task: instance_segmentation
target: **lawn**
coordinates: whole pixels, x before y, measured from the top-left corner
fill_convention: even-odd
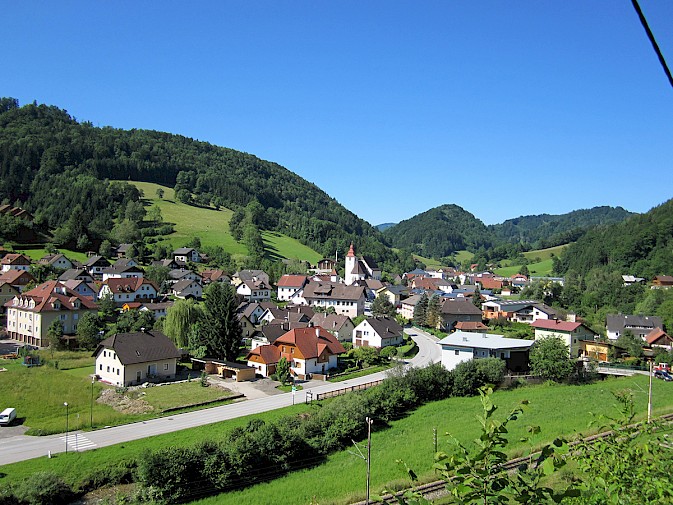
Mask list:
[[[530,260],[534,260],[537,258],[542,261],[545,260],[550,259],[553,255],[558,257],[569,244],[557,246],[551,248],[529,251],[522,254]]]
[[[531,276],[550,276],[552,273],[553,263],[552,259],[547,259],[536,263],[531,263],[526,266]],[[495,274],[505,277],[509,277],[519,272],[521,268],[521,265],[515,265],[494,269]]]
[[[50,254],[46,249],[42,248],[30,248],[21,246],[17,246],[16,252],[22,253],[31,258],[32,260],[37,261],[46,255]],[[85,262],[88,258],[85,253],[64,249],[59,248],[58,250],[71,260],[76,260],[81,262]]]
[[[98,382],[92,385],[90,375],[94,372],[93,359],[89,358],[92,363],[88,366],[63,370],[46,365],[29,368],[22,365],[20,360],[0,360],[0,368],[8,369],[0,377],[0,397],[4,403],[15,408],[24,425],[30,427],[28,434],[37,435],[64,432],[64,420],[63,403],[68,401],[70,414],[75,419],[89,420],[91,413],[93,395],[97,399],[104,388],[111,388]],[[117,425],[156,417],[164,409],[215,400],[228,396],[227,392],[215,387],[205,388],[196,380],[190,383],[173,384],[159,387],[148,388],[142,391],[144,399],[156,409],[153,413],[132,415],[119,412],[107,405],[93,401],[94,426]],[[83,421],[74,428],[83,429],[89,428],[88,423]],[[58,366],[67,361],[63,357]],[[54,361],[58,361],[58,353],[54,356]]]
[[[413,256],[416,260],[420,261],[425,264],[427,269],[438,269],[444,267],[445,269],[447,265],[444,265],[439,261],[433,258],[429,258],[423,257],[419,255],[414,254]],[[459,266],[463,262],[467,260],[471,260],[474,254],[465,250],[454,252],[455,259]]]
[[[155,205],[159,207],[165,222],[174,224],[175,232],[166,238],[172,248],[182,247],[194,237],[199,237],[203,246],[221,246],[232,255],[248,255],[247,248],[241,243],[237,242],[229,232],[229,222],[234,211],[224,208],[219,210],[188,205],[176,200],[173,188],[145,182],[130,182],[143,192],[148,208]],[[301,259],[314,264],[323,256],[295,239],[278,233],[265,231],[261,234],[270,259]],[[158,189],[162,189],[164,193],[162,200],[156,195]]]

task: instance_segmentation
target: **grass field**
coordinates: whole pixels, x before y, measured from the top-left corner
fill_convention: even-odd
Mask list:
[[[548,259],[543,261],[526,265],[530,274],[534,276],[550,276],[552,273],[553,263],[551,259]],[[519,272],[521,268],[520,264],[496,269],[494,271],[495,274],[505,277],[509,277]]]
[[[563,245],[545,249],[530,251],[523,253],[524,256],[530,260],[538,258],[542,261],[546,260],[551,259],[552,255],[559,256],[562,252],[569,244]]]
[[[448,433],[465,443],[477,437],[479,427],[474,417],[480,410],[479,398],[454,398],[425,405],[408,416],[393,422],[388,428],[375,424],[372,439],[372,491],[379,494],[383,489],[407,484],[404,468],[394,461],[403,460],[424,480],[432,480],[433,428],[437,429],[440,450],[447,448]],[[610,392],[630,388],[635,392],[635,405],[641,419],[645,416],[647,399],[647,377],[611,379],[585,386],[533,386],[495,393],[492,400],[499,408],[499,419],[525,399],[531,403],[520,420],[510,425],[511,456],[522,455],[530,446],[518,440],[526,434],[526,426],[539,425],[543,431],[531,441],[536,447],[560,435],[571,437],[578,433],[589,433],[587,426],[592,417],[591,412],[613,415],[616,402]],[[300,504],[319,503],[323,505],[349,503],[364,498],[365,464],[347,450],[332,454],[323,465],[309,469],[301,469],[274,481],[260,484],[241,491],[234,491],[197,502],[201,505],[277,503],[279,497],[292,497],[292,503]],[[140,456],[146,448],[156,449],[169,446],[183,446],[206,440],[218,440],[233,427],[244,426],[251,417],[272,420],[290,413],[307,412],[320,406],[297,405],[293,407],[141,440],[74,454],[61,454],[52,459],[42,458],[0,467],[0,472],[6,474],[0,484],[17,481],[34,472],[50,470],[66,477],[66,481],[76,484],[85,476],[99,471],[110,462],[129,461]],[[673,385],[656,380],[653,385],[654,415],[673,411]]]
[[[16,251],[24,254],[32,259],[32,260],[37,261],[49,253],[46,249],[42,248],[25,248],[21,246],[17,246]],[[82,262],[86,261],[88,259],[85,253],[64,249],[59,248],[58,250],[63,254],[70,260],[76,260]]]
[[[142,190],[148,206],[159,206],[165,222],[174,224],[175,232],[166,238],[173,248],[182,247],[194,237],[199,237],[203,246],[221,246],[232,255],[248,255],[246,246],[236,241],[229,231],[229,224],[233,211],[224,208],[220,210],[191,206],[176,200],[173,188],[145,182],[129,182]],[[299,259],[315,263],[323,256],[295,239],[275,232],[263,232],[262,236],[270,259]],[[163,189],[164,195],[161,200],[157,195],[157,189]]]
[[[427,268],[435,268],[435,269],[448,266],[435,259],[423,257],[419,255],[414,254],[413,256],[416,260],[420,261],[425,264]],[[462,251],[457,251],[454,255],[457,263],[460,264],[465,261],[471,260],[474,254],[468,251],[464,250]]]

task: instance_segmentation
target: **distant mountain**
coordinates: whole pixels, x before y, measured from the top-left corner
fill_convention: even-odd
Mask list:
[[[491,225],[487,228],[493,233],[495,241],[501,242],[527,244],[533,249],[541,249],[574,242],[591,228],[617,223],[625,220],[634,214],[620,207],[601,206],[592,208],[573,211],[569,213],[558,215],[551,215],[547,214],[523,216],[505,221],[501,224]]]
[[[382,223],[384,224],[375,225],[375,228],[382,232],[391,227],[395,226],[398,223]]]
[[[494,245],[493,235],[481,221],[461,207],[453,204],[447,204],[426,211],[385,230],[384,235],[395,248],[407,249],[424,257],[442,258],[450,255],[460,250],[476,251],[480,248],[488,248]]]
[[[607,270],[621,274],[629,274],[650,279],[656,275],[673,275],[673,209],[673,200],[670,200],[644,214],[635,215],[619,223],[592,229],[565,250],[557,268],[562,274],[571,271],[583,275],[594,269]]]

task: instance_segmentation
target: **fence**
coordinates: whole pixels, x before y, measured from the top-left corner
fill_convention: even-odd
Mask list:
[[[306,403],[310,403],[311,401],[316,400],[317,401],[342,395],[350,392],[357,391],[365,390],[372,387],[376,386],[382,383],[383,379],[378,380],[362,384],[347,387],[323,393],[314,393],[309,390],[306,394]]]

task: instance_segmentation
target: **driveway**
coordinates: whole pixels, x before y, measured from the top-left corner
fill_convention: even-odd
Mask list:
[[[268,396],[269,386],[273,381],[255,381],[250,384],[229,382],[226,387],[249,388],[249,393],[258,397],[217,407],[88,432],[69,432],[67,439],[63,434],[40,437],[30,437],[21,435],[0,439],[0,452],[3,462],[7,464],[66,451],[66,446],[71,451],[92,449],[203,425],[219,422],[247,415],[266,412],[306,401],[306,392],[322,393],[359,385],[386,378],[386,371],[335,383],[316,381],[308,381],[302,384],[302,390],[292,393],[275,392]],[[419,347],[419,353],[406,363],[411,366],[422,367],[441,360],[441,350],[436,343],[437,338],[413,327],[404,331],[410,334]]]

